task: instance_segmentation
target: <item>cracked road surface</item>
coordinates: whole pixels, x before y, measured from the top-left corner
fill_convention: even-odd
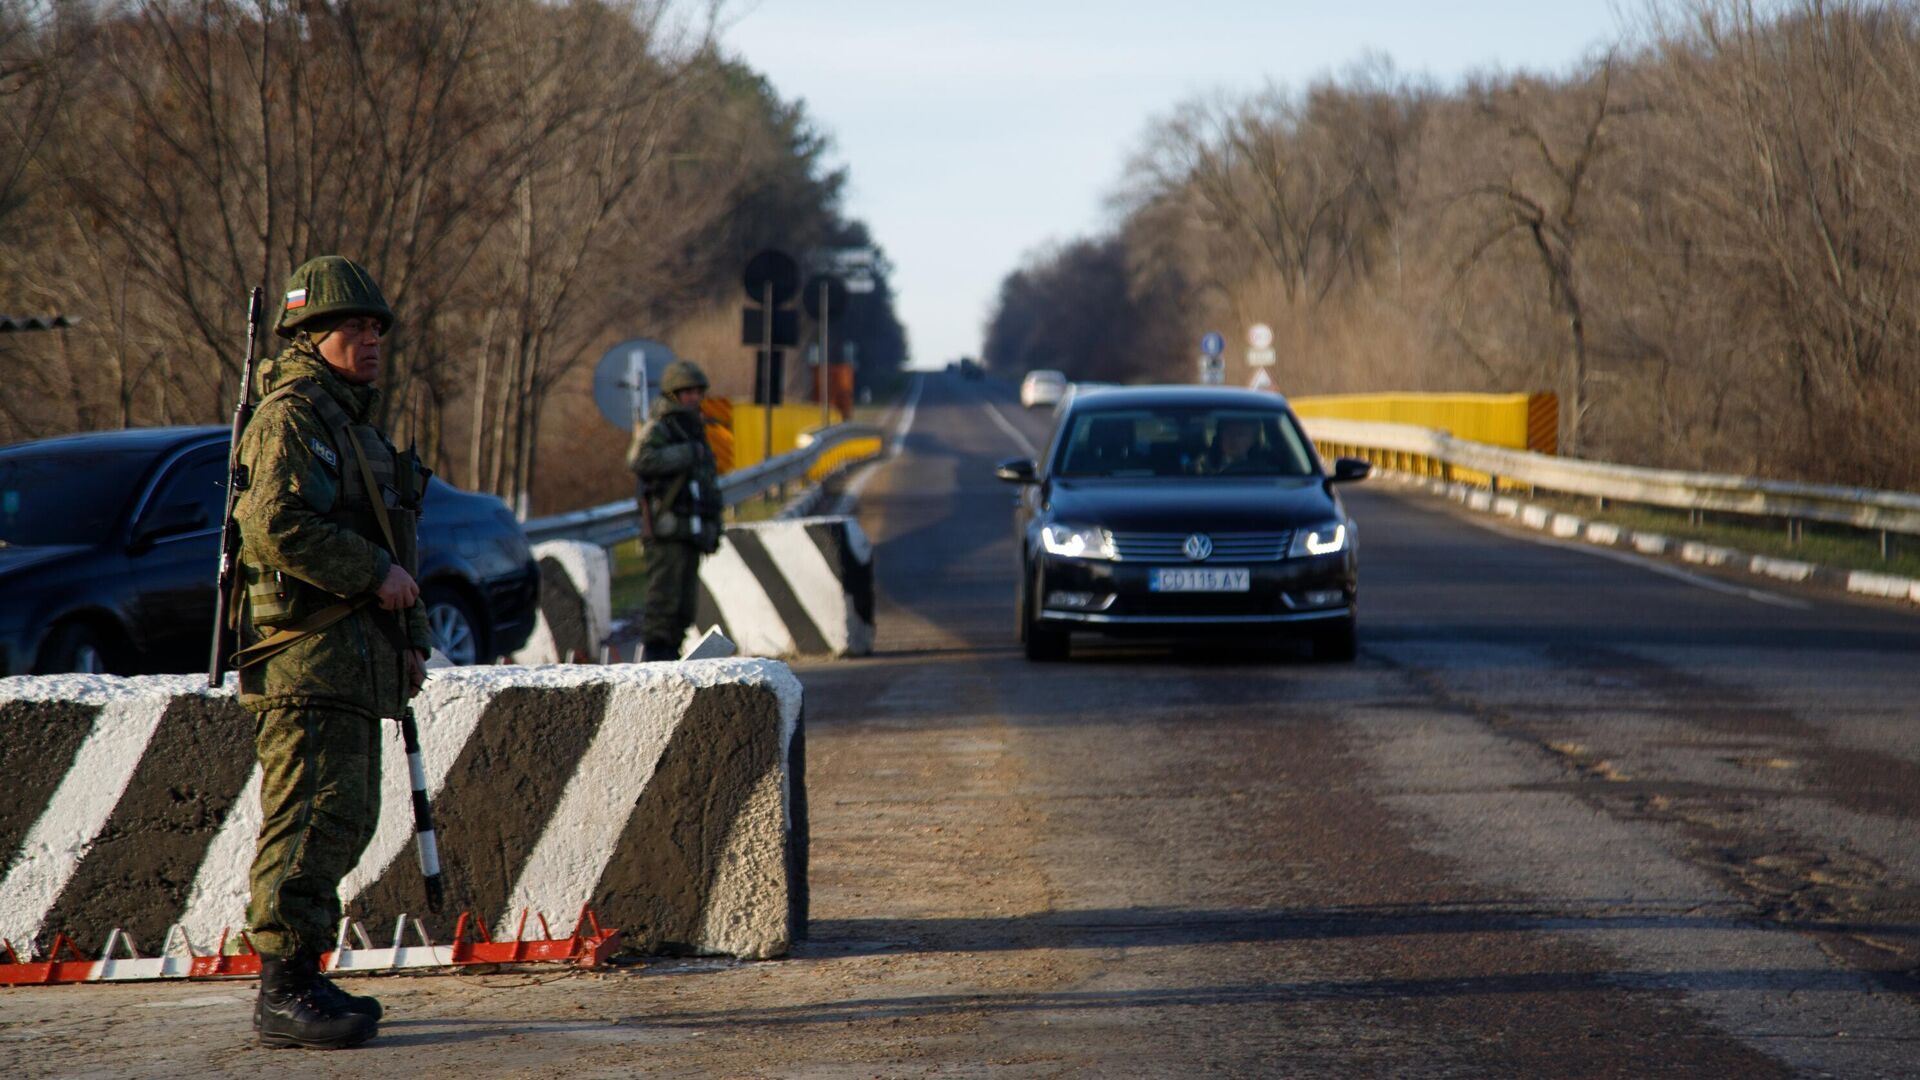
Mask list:
[[[878,545],[879,649],[871,659],[799,667],[807,690],[814,925],[793,959],[775,962],[664,961],[599,975],[535,968],[491,974],[355,980],[389,1005],[380,1040],[333,1056],[254,1050],[246,1022],[251,982],[0,991],[0,1075],[200,1076],[293,1067],[323,1075],[619,1076],[1861,1076],[1920,1076],[1920,739],[1915,735],[1920,619],[1904,611],[1805,592],[1794,607],[1767,603],[1492,526],[1441,502],[1375,483],[1349,496],[1362,539],[1362,655],[1355,665],[1320,665],[1284,648],[1184,649],[1078,640],[1069,664],[1029,665],[1013,642],[1010,494],[990,466],[1045,438],[1046,418],[1022,412],[1004,386],[929,376],[904,453],[867,483],[859,513]]]

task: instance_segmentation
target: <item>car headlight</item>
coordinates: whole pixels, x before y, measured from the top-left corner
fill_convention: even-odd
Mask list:
[[[1048,553],[1069,558],[1098,559],[1113,559],[1115,555],[1111,536],[1105,529],[1061,524],[1049,524],[1042,529],[1041,536],[1043,546]]]
[[[1293,539],[1289,556],[1294,558],[1335,554],[1345,549],[1349,540],[1348,528],[1344,522],[1328,522],[1311,528],[1298,530]]]

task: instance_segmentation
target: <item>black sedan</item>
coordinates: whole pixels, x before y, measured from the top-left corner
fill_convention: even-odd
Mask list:
[[[180,427],[93,433],[0,447],[0,675],[80,671],[132,674],[205,670],[209,649],[229,438],[225,427]],[[517,521],[500,499],[456,490],[436,479],[429,486],[421,521],[421,585],[437,647],[457,663],[484,661],[522,647],[533,627],[538,601],[539,573]]]
[[[1027,655],[1036,661],[1065,658],[1073,630],[1161,637],[1205,634],[1305,636],[1319,658],[1350,661],[1356,655],[1357,535],[1334,485],[1367,477],[1371,466],[1357,459],[1338,459],[1329,475],[1284,398],[1254,391],[1204,387],[1140,387],[1076,396],[1063,412],[1043,461],[1012,460],[997,467],[998,477],[1023,486],[1015,519],[1019,555],[1018,624]]]

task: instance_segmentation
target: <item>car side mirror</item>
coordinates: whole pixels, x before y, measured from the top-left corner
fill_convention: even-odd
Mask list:
[[[1359,481],[1370,477],[1372,467],[1370,463],[1362,459],[1346,457],[1336,459],[1333,474],[1329,479],[1329,483],[1338,483]]]
[[[204,508],[196,503],[177,503],[161,507],[141,520],[133,538],[132,547],[136,550],[145,550],[160,539],[208,528],[211,523]]]
[[[1027,459],[1010,459],[999,464],[995,470],[995,475],[1000,479],[1007,482],[1025,485],[1037,483],[1037,470],[1034,462]]]

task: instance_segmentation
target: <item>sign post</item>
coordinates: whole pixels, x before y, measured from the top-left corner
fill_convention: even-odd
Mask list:
[[[772,458],[773,407],[780,403],[784,381],[781,348],[798,345],[797,320],[791,310],[779,310],[799,292],[800,274],[798,265],[792,257],[778,250],[766,249],[751,257],[745,269],[743,284],[749,300],[760,305],[757,313],[751,303],[743,313],[743,344],[760,347],[756,357],[756,403],[767,409],[763,429],[763,461]]]
[[[822,273],[814,275],[803,296],[803,306],[818,328],[818,365],[817,382],[821,411],[821,429],[832,424],[829,375],[831,362],[829,330],[835,319],[842,317],[848,303],[848,286],[835,275]]]

